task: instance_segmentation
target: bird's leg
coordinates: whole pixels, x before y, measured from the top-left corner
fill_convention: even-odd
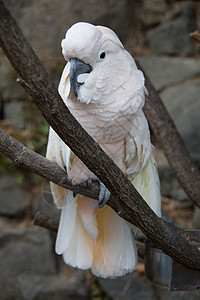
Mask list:
[[[101,181],[97,179],[96,181],[98,182],[99,186],[99,190],[98,203],[98,207],[100,208],[104,207],[105,203],[106,204],[110,197],[110,192],[106,187]],[[85,181],[81,183],[80,184],[81,187],[85,187],[90,188],[92,183],[92,179],[90,178]]]
[[[90,188],[92,183],[92,179],[91,178],[87,179],[87,180],[80,183],[79,185],[84,188]],[[77,193],[75,192],[73,192],[73,196],[76,197]]]
[[[80,183],[81,188],[82,187],[86,187],[84,188],[88,187],[86,188],[91,188],[92,183],[92,179],[90,178],[87,179],[87,180]]]
[[[110,197],[110,192],[103,183],[99,180],[98,179],[99,186],[99,190],[98,203],[98,207],[100,208],[104,207],[105,203],[106,204]]]

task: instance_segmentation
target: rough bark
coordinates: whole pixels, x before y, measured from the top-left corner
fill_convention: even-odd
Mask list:
[[[112,194],[109,205],[122,217],[140,228],[155,245],[178,262],[193,269],[200,270],[200,243],[192,233],[189,233],[157,217],[122,172],[106,154],[102,150],[96,142],[91,138],[70,113],[59,96],[46,71],[28,43],[9,12],[5,7],[2,1],[0,1],[0,44],[9,59],[16,70],[19,74],[20,80],[28,94],[31,96],[43,114],[49,124],[51,125],[61,138],[97,177],[105,184]]]
[[[0,152],[2,153],[20,166],[35,173],[40,176],[61,186],[67,189],[69,189],[77,193],[82,194],[91,198],[98,199],[99,189],[99,184],[95,181],[93,181],[90,188],[77,185],[73,185],[67,176],[67,173],[62,169],[54,162],[49,161],[49,160],[37,153],[26,147],[20,143],[8,134],[0,127]]]

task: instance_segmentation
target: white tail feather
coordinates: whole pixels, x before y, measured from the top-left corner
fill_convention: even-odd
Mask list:
[[[73,197],[73,193],[71,191],[67,191],[66,195],[65,196],[63,206],[61,210],[61,215],[60,219],[59,226],[56,243],[56,253],[58,254],[62,254],[69,245],[72,238],[76,220],[76,212],[77,206],[76,199],[72,198]],[[70,202],[69,200],[70,197]]]
[[[121,276],[135,269],[137,262],[137,255],[134,240],[131,231],[131,226],[121,218],[108,205],[99,210],[95,201],[86,197],[80,196],[74,198],[72,192],[68,191],[64,196],[64,206],[62,209],[56,245],[56,253],[63,254],[63,258],[66,264],[83,269],[91,268],[95,275],[103,278]],[[137,176],[131,181],[154,211],[160,217],[160,195],[159,180],[156,165],[152,155],[146,168]]]
[[[97,201],[94,201],[94,199],[91,199],[83,196],[79,196],[77,200],[78,204],[78,212],[80,216],[84,226],[87,231],[91,237],[95,240],[97,237],[99,232],[98,229],[98,225],[96,216],[98,211],[97,205]]]
[[[98,210],[94,200],[84,197],[83,200],[79,195],[77,198],[69,201],[69,199],[65,199],[65,205],[62,209],[59,227],[56,244],[56,250],[57,254],[63,254],[63,258],[66,263],[74,267],[85,269],[91,268],[93,273],[98,276],[105,278],[119,276],[123,275],[134,270],[137,262],[135,246],[130,228],[126,221],[122,220],[109,206],[105,206],[102,210]],[[93,219],[90,218],[90,213],[93,212]],[[88,228],[90,224],[93,230]]]
[[[97,276],[103,277],[105,278],[110,277],[121,276],[125,274],[134,270],[136,266],[137,262],[137,258],[134,241],[132,235],[130,228],[126,221],[122,220],[109,206],[105,206],[99,213],[97,217],[99,225],[99,234],[95,244],[94,253],[94,258],[92,266],[92,272]]]
[[[72,238],[69,245],[66,249],[63,254],[63,258],[65,262],[66,263],[74,267],[77,267],[81,269],[87,269],[91,268],[93,257],[93,247],[94,241],[88,233],[83,225],[80,217],[78,213],[76,217],[76,222],[73,233]]]
[[[81,269],[86,269],[90,268],[92,263],[93,257],[93,247],[94,241],[85,228],[79,213],[78,206],[78,197],[74,198],[72,191],[67,191],[67,194],[64,200],[64,205],[62,208],[59,226],[56,243],[56,254],[63,254],[63,258],[66,263],[72,266],[77,267]]]

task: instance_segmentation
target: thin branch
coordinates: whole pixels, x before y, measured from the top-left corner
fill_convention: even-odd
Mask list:
[[[191,37],[199,43],[200,43],[200,29],[197,30],[192,33],[191,32],[189,36]]]
[[[73,185],[69,179],[68,179],[66,171],[65,171],[58,166],[57,163],[50,161],[44,157],[37,153],[26,147],[8,134],[0,127],[0,152],[2,153],[20,166],[33,172],[40,176],[61,186],[66,189],[68,189],[78,193],[82,194],[91,198],[98,199],[99,191],[99,184],[95,181],[92,182],[90,189],[79,185]]]
[[[47,121],[53,128],[57,132],[60,137],[85,164],[106,186],[110,191],[112,196],[108,204],[122,217],[140,228],[147,237],[159,248],[178,262],[193,269],[200,270],[200,243],[194,235],[183,230],[157,217],[123,173],[103,151],[99,146],[87,133],[70,113],[57,92],[56,87],[52,83],[46,71],[28,43],[27,42],[18,26],[4,5],[0,0],[0,44],[9,59],[21,78],[26,83],[24,87],[27,92],[33,99],[43,114]]]
[[[177,130],[175,125],[163,103],[151,82],[145,73],[145,81],[148,92],[149,90],[149,95],[146,99],[144,109],[145,114],[149,122],[150,126],[158,141],[159,141],[172,169],[173,173],[175,174],[177,179],[187,194],[194,203],[200,208],[200,172],[198,167],[192,160],[188,151],[180,135]],[[140,69],[142,69],[140,65]]]
[[[58,229],[58,223],[53,219],[46,214],[39,211],[38,211],[35,216],[33,222],[33,224],[38,226],[43,227],[55,233],[57,233]]]

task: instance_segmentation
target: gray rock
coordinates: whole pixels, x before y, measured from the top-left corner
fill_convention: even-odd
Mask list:
[[[141,16],[142,21],[145,26],[152,26],[157,24],[162,20],[163,16],[166,12],[167,8],[167,5],[165,0],[144,0],[142,9]]]
[[[16,93],[17,95],[17,99],[21,89],[22,92],[23,90],[23,88],[16,83],[17,74],[14,70],[6,57],[3,60],[1,56],[0,71],[0,91],[1,95],[4,100],[12,98],[12,99],[16,99]],[[14,83],[16,90],[14,88],[12,92],[11,91],[11,87]]]
[[[49,300],[88,300],[90,291],[86,281],[85,272],[80,270],[72,269],[74,270],[69,269],[68,272],[52,275],[39,275],[30,273],[26,274],[17,274],[16,276],[12,276],[8,273],[1,272],[0,277],[0,299],[3,300],[44,300],[42,299]]]
[[[20,287],[18,283],[18,281],[16,277],[10,276],[10,274],[6,272],[6,270],[5,269],[3,273],[1,270],[0,277],[0,299],[3,300],[22,300],[23,298]]]
[[[157,297],[155,293],[153,288],[148,283],[148,282],[143,279],[135,272],[134,272],[121,277],[114,279],[98,279],[99,282],[102,287],[108,295],[117,300],[136,300],[140,299],[153,300],[157,299]]]
[[[82,271],[76,270],[75,275],[71,274],[67,277],[65,274],[51,275],[43,276],[21,275],[17,277],[20,288],[23,295],[23,299],[28,300],[40,300],[44,299],[49,300],[60,300],[64,299],[69,300],[85,300],[89,299],[89,289],[86,283],[85,278],[85,273]]]
[[[198,300],[199,298],[199,292],[192,291],[182,292],[174,292],[176,291],[170,292],[169,293],[168,288],[157,285],[155,285],[155,287],[156,291],[159,296],[158,299],[165,300]]]
[[[16,177],[10,176],[2,176],[4,177],[0,177],[0,214],[4,215],[13,216],[19,215],[25,212],[25,211],[29,206],[30,205],[29,201],[29,197],[28,193],[19,187],[16,181]]]
[[[0,299],[5,300],[40,300],[44,299],[51,300],[59,300],[63,299],[74,300],[85,300],[89,299],[89,287],[86,281],[86,272],[81,270],[76,269],[63,264],[58,265],[56,261],[49,232],[47,230],[36,227],[27,222],[15,223],[17,222],[0,217],[0,259],[1,263],[0,282]]]
[[[195,16],[193,6],[191,2],[186,2],[180,10],[176,15],[176,18],[170,19],[172,20],[167,21],[161,25],[152,29],[147,32],[146,37],[149,46],[151,50],[158,54],[166,54],[170,55],[181,54],[192,55],[193,51],[192,43],[189,37],[190,32],[194,30],[195,26]]]
[[[18,101],[13,101],[5,102],[3,112],[3,118],[10,123],[17,129],[24,129],[25,127],[25,117],[24,108],[24,104],[22,101],[16,100]]]
[[[200,75],[200,59],[188,58],[171,57],[163,56],[144,56],[139,58],[139,61],[142,66],[156,89],[159,91],[171,85],[174,85],[183,81],[189,78],[194,77]]]
[[[175,200],[178,200],[180,202],[176,202],[176,207],[179,207],[184,208],[189,207],[189,208],[193,207],[193,201],[189,199],[187,195],[183,189],[180,185],[172,171],[168,161],[167,160],[164,154],[162,149],[155,149],[153,153],[154,156],[156,160],[158,166],[158,170],[161,188],[161,195],[165,197],[171,198]],[[171,218],[170,218],[167,212],[168,211],[163,210],[162,213],[162,217],[171,222],[175,222],[176,221]]]
[[[154,156],[157,162],[159,175],[161,190],[161,194],[163,197],[167,197],[172,199],[177,200],[175,204],[178,209],[178,207],[183,208],[190,208],[194,205],[191,199],[189,199],[187,195],[183,189],[180,185],[172,171],[170,166],[167,160],[162,151],[163,150],[156,149],[153,153]],[[176,220],[169,216],[168,212],[163,209],[162,212],[162,218],[168,221],[173,223],[177,223]],[[180,225],[183,226],[183,224]]]
[[[25,273],[26,274],[54,274],[56,270],[55,258],[53,254],[52,244],[49,233],[47,230],[39,228],[26,223],[22,223],[19,225],[15,223],[8,224],[1,220],[0,233],[0,251],[1,271],[2,275],[5,272],[13,276]]]
[[[25,98],[25,92],[23,88],[16,82],[17,76],[16,72],[14,70],[6,58],[1,61],[0,68],[0,117],[5,120],[11,123],[17,129],[22,129],[26,126],[25,125],[24,102],[23,101]]]
[[[200,127],[199,118],[200,104],[199,100],[200,90],[200,80],[189,82],[173,87],[168,88],[161,93],[161,97],[168,110],[174,121],[178,129],[194,159],[200,161],[199,148],[200,150]]]
[[[75,1],[71,0],[65,1],[61,0],[55,1],[41,0],[37,1],[31,0],[27,1],[21,0],[17,1],[7,0],[6,4],[18,22],[25,35],[42,60],[47,63],[47,67],[57,67],[58,62],[64,62],[62,57],[60,43],[65,34],[66,30],[73,24],[80,21],[84,21],[100,25],[104,25],[116,30],[120,37],[120,38],[125,39],[127,35],[129,24],[132,17],[132,11],[131,9],[133,4],[131,2],[110,0],[95,1],[91,0],[87,1]]]
[[[181,201],[188,199],[188,196],[180,185],[172,172],[172,171],[169,165],[164,167],[159,167],[159,173],[161,188],[161,192],[162,196],[168,197],[174,199]]]
[[[200,208],[196,206],[195,209],[195,210],[192,222],[193,228],[196,229],[200,230]]]

